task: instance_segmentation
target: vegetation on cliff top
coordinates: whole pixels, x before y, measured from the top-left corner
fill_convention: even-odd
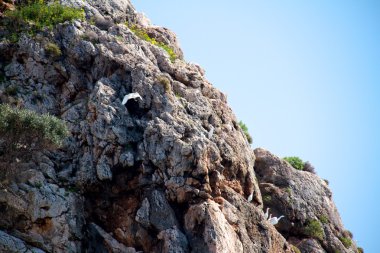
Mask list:
[[[252,144],[252,140],[253,142],[251,135],[249,134],[248,127],[241,121],[239,121],[239,125],[247,139],[250,144]]]
[[[135,26],[137,25],[132,25],[127,22],[126,25],[135,35],[141,39],[142,39],[165,50],[168,54],[170,58],[171,62],[174,62],[178,57],[175,53],[172,47],[162,42],[157,41],[155,38],[150,37],[148,33],[142,28]]]
[[[304,162],[299,157],[295,157],[295,156],[293,157],[284,157],[283,159],[289,163],[292,167],[298,170],[303,170],[304,168]]]
[[[67,21],[71,21],[75,19],[84,19],[84,10],[76,8],[61,5],[57,0],[49,4],[42,0],[35,0],[33,1],[27,1],[26,3],[19,6],[14,10],[7,10],[5,13],[5,18],[3,22],[12,32],[11,36],[11,40],[17,40],[20,33],[22,32],[26,32],[30,34],[33,34],[45,28],[51,29],[56,25],[63,22]]]
[[[352,244],[352,240],[350,238],[346,237],[342,237],[344,236],[340,237],[339,238],[339,239],[346,248],[349,248]]]

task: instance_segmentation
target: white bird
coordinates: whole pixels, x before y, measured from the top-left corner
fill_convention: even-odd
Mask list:
[[[130,93],[124,96],[122,103],[124,105],[126,104],[129,99],[135,99],[140,98],[142,101],[142,98],[139,93],[135,92],[136,93]]]
[[[264,215],[265,219],[268,219],[269,213],[269,209],[271,208],[267,208],[265,214]]]
[[[248,197],[247,201],[250,202],[252,201],[253,197],[253,193],[251,193]]]
[[[279,221],[280,219],[284,217],[283,215],[278,218],[276,217],[273,217],[268,220],[272,225],[276,225]]]
[[[214,128],[215,127],[211,126],[209,131],[208,133],[208,137],[210,140],[214,132]]]

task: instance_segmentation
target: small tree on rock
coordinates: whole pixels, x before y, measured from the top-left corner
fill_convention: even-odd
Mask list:
[[[17,159],[23,159],[34,154],[34,152],[48,149],[52,149],[61,146],[64,139],[68,134],[68,129],[63,121],[49,114],[40,114],[26,109],[12,108],[11,106],[4,104],[0,104],[0,162],[13,162]]]

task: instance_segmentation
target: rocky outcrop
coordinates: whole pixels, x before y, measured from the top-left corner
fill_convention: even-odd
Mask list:
[[[255,168],[260,184],[260,188],[263,198],[265,207],[269,207],[274,216],[285,215],[285,219],[276,226],[278,230],[287,240],[300,248],[304,252],[357,252],[356,246],[346,247],[339,238],[348,238],[350,241],[352,236],[348,231],[344,230],[340,217],[332,198],[332,193],[328,187],[327,183],[316,175],[306,171],[300,171],[295,169],[288,163],[263,149],[255,149],[256,161]]]
[[[53,151],[42,151],[30,160],[19,160],[10,164],[1,164],[0,197],[0,250],[14,252],[293,252],[292,243],[307,253],[313,247],[329,252],[336,249],[342,252],[351,252],[356,248],[346,249],[338,239],[343,233],[343,227],[326,184],[315,175],[305,172],[297,172],[284,162],[262,150],[253,152],[227,103],[225,95],[213,87],[204,77],[204,70],[197,65],[185,62],[175,34],[166,29],[150,25],[143,16],[136,13],[130,2],[125,0],[89,1],[64,0],[62,4],[84,8],[87,19],[62,23],[50,30],[39,31],[34,37],[23,33],[15,44],[3,37],[0,41],[0,72],[4,77],[0,85],[0,102],[58,116],[68,124],[70,135],[60,149]],[[165,50],[135,35],[126,23],[141,27],[154,39],[171,47],[178,57],[173,62]],[[329,218],[327,224],[323,224],[324,236],[321,240],[311,237],[301,229],[311,219],[319,219],[324,215]],[[263,195],[265,207],[270,206],[274,215],[285,214],[286,218],[275,227],[265,220],[263,213]],[[124,96],[132,92],[140,93],[142,100],[129,100],[124,106],[121,102]],[[55,44],[62,53],[54,55],[47,50],[49,42]],[[287,191],[288,186],[292,192],[291,201]]]

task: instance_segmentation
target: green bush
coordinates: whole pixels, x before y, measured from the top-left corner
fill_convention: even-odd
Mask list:
[[[325,215],[321,215],[319,218],[319,219],[322,224],[326,224],[329,223],[329,220],[327,216]]]
[[[126,23],[126,25],[135,35],[141,39],[142,39],[165,50],[168,54],[171,61],[172,62],[174,62],[178,57],[175,53],[172,47],[164,43],[156,41],[155,39],[150,37],[144,29],[140,28],[135,25],[129,25],[129,23]]]
[[[315,219],[311,220],[309,220],[304,228],[304,233],[308,236],[321,240],[325,239],[324,238],[324,232],[321,225],[319,221]]]
[[[68,129],[63,121],[51,115],[45,114],[41,115],[29,110],[9,107],[11,106],[2,103],[0,106],[0,141],[1,145],[0,149],[4,155],[22,155],[31,151],[54,148],[55,147],[59,147],[62,143],[64,139],[68,134]]]
[[[272,201],[272,199],[271,195],[267,195],[269,194],[265,195],[264,194],[263,199],[264,203],[268,203]]]
[[[352,240],[350,238],[346,237],[342,237],[344,236],[340,237],[339,238],[339,239],[346,248],[349,248],[352,244]]]
[[[170,81],[166,76],[162,75],[161,75],[157,78],[157,82],[164,86],[165,92],[169,93],[171,90]]]
[[[75,19],[84,19],[84,10],[65,6],[61,5],[58,1],[48,4],[41,0],[37,0],[35,1],[27,1],[27,4],[21,5],[13,11],[9,10],[5,12],[5,16],[7,19],[7,24],[15,29],[12,31],[17,33],[22,32],[26,32],[33,33],[41,30],[46,27],[51,28],[60,23],[67,21],[71,21]],[[15,33],[12,33],[10,37],[15,36]]]
[[[364,253],[364,249],[360,247],[356,248],[358,249],[358,253]]]
[[[54,57],[58,57],[62,55],[62,53],[58,45],[54,43],[49,42],[49,43],[46,44],[45,49],[46,53],[50,56]]]
[[[244,133],[249,143],[252,144],[252,138],[248,131],[248,127],[241,121],[239,121],[239,125],[242,130]]]
[[[304,166],[304,162],[298,157],[284,157],[283,159],[289,163],[292,167],[298,170],[303,170]]]

